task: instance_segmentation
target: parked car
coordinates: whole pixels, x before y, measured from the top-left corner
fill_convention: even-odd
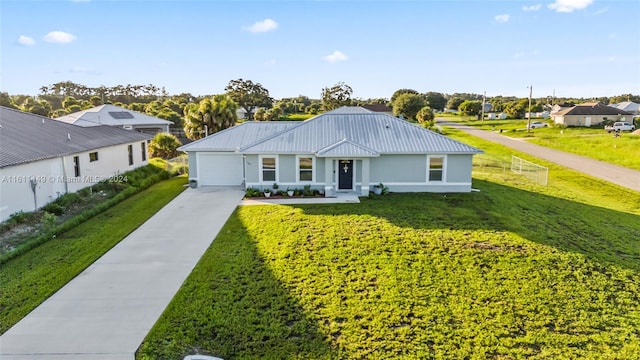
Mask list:
[[[605,130],[609,133],[613,132],[614,131],[632,131],[636,128],[633,124],[625,122],[616,122],[611,126],[605,126]]]
[[[548,124],[544,122],[539,121],[531,122],[531,124],[527,126],[531,129],[539,128],[548,127]]]

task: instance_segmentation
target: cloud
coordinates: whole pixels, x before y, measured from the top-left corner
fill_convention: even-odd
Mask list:
[[[593,3],[593,0],[555,0],[554,3],[548,5],[548,8],[554,10],[558,12],[570,13],[576,10],[584,9]]]
[[[505,23],[509,21],[510,17],[510,15],[508,14],[499,14],[501,15],[496,15],[494,18],[496,22],[501,23]]]
[[[35,42],[33,38],[24,35],[20,35],[20,36],[17,41],[18,44],[25,46],[31,46],[35,44]]]
[[[522,9],[524,11],[528,11],[526,12],[533,11],[537,11],[541,9],[542,5],[543,4],[534,4],[536,5],[527,6],[523,6]]]
[[[324,57],[323,58],[324,60],[330,63],[340,62],[341,61],[345,61],[349,59],[348,56],[341,52],[341,51],[336,50],[331,54]]]
[[[597,11],[593,14],[593,16],[597,16],[602,14],[608,11],[608,7],[604,7],[606,8],[603,8]]]
[[[244,26],[243,25],[242,30],[247,31],[254,33],[260,33],[265,32],[272,31],[278,28],[278,26],[279,26],[277,22],[271,19],[265,19],[261,21],[259,21],[250,26]]]
[[[47,42],[52,43],[59,43],[64,44],[72,42],[76,40],[76,36],[62,31],[52,31],[45,35],[43,39]]]

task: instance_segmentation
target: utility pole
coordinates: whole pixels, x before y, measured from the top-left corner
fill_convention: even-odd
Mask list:
[[[528,118],[528,125],[527,129],[529,133],[531,130],[531,110],[532,92],[532,85],[529,86],[530,91],[529,95]]]
[[[483,96],[482,106],[481,113],[481,117],[483,123],[484,121],[484,113],[485,105],[486,95],[486,91],[484,91]]]

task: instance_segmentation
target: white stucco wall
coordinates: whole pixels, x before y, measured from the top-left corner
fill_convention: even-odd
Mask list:
[[[147,164],[147,160],[142,161],[142,154],[141,141],[132,143],[133,165],[129,165],[128,144],[118,145],[74,154],[63,157],[48,159],[12,166],[0,168],[0,221],[6,220],[10,215],[19,211],[29,212],[38,209],[67,192],[75,192],[92,184]],[[79,156],[80,176],[75,178],[74,163],[73,156]],[[90,162],[89,153],[98,151],[98,160]],[[30,179],[36,180],[35,199],[30,183]]]

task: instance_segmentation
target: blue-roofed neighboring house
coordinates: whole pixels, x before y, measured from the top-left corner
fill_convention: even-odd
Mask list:
[[[342,107],[301,122],[276,121],[272,122],[248,122],[222,131],[179,148],[189,154],[189,178],[199,186],[231,185],[263,189],[271,188],[275,182],[282,188],[300,188],[306,185],[322,191],[328,196],[341,192],[349,192],[367,196],[374,185],[382,183],[394,192],[471,192],[472,156],[483,152],[476,148],[392,116],[358,107]]]

